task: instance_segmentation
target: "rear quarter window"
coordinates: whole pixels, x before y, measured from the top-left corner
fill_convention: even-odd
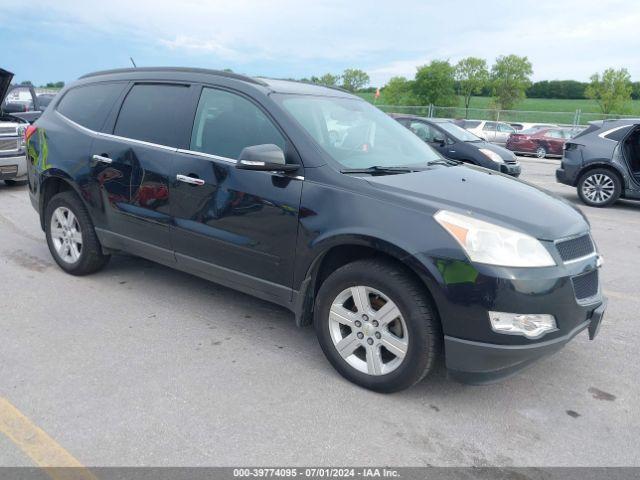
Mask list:
[[[104,123],[116,100],[125,87],[125,83],[121,82],[117,83],[104,83],[78,87],[72,89],[67,92],[56,107],[57,111],[69,119],[78,124],[91,130],[98,131],[103,127]]]
[[[627,126],[620,128],[613,131],[605,136],[607,139],[619,142],[620,141],[628,134],[631,128],[631,126]]]

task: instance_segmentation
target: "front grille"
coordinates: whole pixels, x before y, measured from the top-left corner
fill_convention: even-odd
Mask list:
[[[18,170],[18,166],[16,165],[9,165],[7,166],[0,166],[0,179],[7,179],[14,178],[17,174]]]
[[[598,293],[598,270],[594,270],[590,272],[573,278],[572,279],[573,286],[576,298],[579,300],[583,300],[595,297]]]
[[[567,240],[557,242],[556,247],[562,260],[565,262],[588,256],[596,251],[595,250],[593,243],[589,234],[585,234],[585,235]]]
[[[16,135],[17,133],[16,127],[10,126],[12,127],[0,127],[0,135],[8,135],[6,134],[12,135]]]
[[[0,151],[13,151],[18,150],[18,140],[16,139],[0,139]]]

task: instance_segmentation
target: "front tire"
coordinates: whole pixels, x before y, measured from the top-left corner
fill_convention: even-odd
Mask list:
[[[580,199],[587,205],[594,207],[606,207],[611,205],[618,200],[622,192],[622,186],[619,177],[609,169],[603,169],[601,168],[588,171],[579,178],[577,189]]]
[[[342,267],[329,276],[322,285],[317,295],[314,324],[319,342],[327,358],[337,371],[347,379],[367,389],[387,393],[403,390],[417,383],[431,372],[441,347],[442,337],[440,324],[426,292],[425,287],[392,262],[376,260],[360,260]]]
[[[86,275],[98,271],[109,261],[110,255],[104,255],[88,212],[77,196],[73,192],[67,191],[55,195],[46,206],[45,213],[45,231],[49,249],[56,263],[65,271],[74,275]]]

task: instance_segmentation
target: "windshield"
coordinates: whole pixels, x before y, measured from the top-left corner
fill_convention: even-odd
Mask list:
[[[472,133],[465,129],[458,126],[453,123],[449,122],[440,122],[436,124],[442,129],[458,140],[465,142],[474,142],[483,141],[481,138]]]
[[[372,167],[417,167],[426,166],[433,161],[440,161],[442,157],[401,124],[368,103],[357,99],[313,96],[276,95],[283,106],[314,139],[327,154],[342,166],[351,169],[364,169]]]

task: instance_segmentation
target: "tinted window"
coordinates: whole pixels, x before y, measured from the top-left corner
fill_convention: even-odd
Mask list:
[[[83,126],[92,130],[99,131],[102,127],[117,97],[121,92],[124,87],[125,83],[111,83],[107,84],[97,84],[75,88],[66,93],[56,108],[63,115],[73,121]]]
[[[446,136],[434,128],[424,123],[418,121],[414,121],[410,123],[409,128],[412,131],[421,139],[426,142],[432,142],[443,141]]]
[[[133,87],[126,97],[121,108],[114,130],[115,135],[162,145],[177,147],[182,145],[184,127],[181,123],[182,114],[189,100],[189,87],[181,85],[149,84],[138,84]]]
[[[264,144],[274,144],[285,150],[285,139],[266,115],[254,104],[241,96],[220,90],[204,88],[199,103],[193,128],[190,149],[231,159],[237,159],[240,153],[245,147]]]
[[[500,132],[507,133],[513,133],[516,131],[515,130],[512,126],[505,124],[501,124],[503,123],[497,125]]]
[[[631,127],[632,126],[626,126],[612,132],[605,136],[608,139],[616,141],[620,141],[628,134]]]

